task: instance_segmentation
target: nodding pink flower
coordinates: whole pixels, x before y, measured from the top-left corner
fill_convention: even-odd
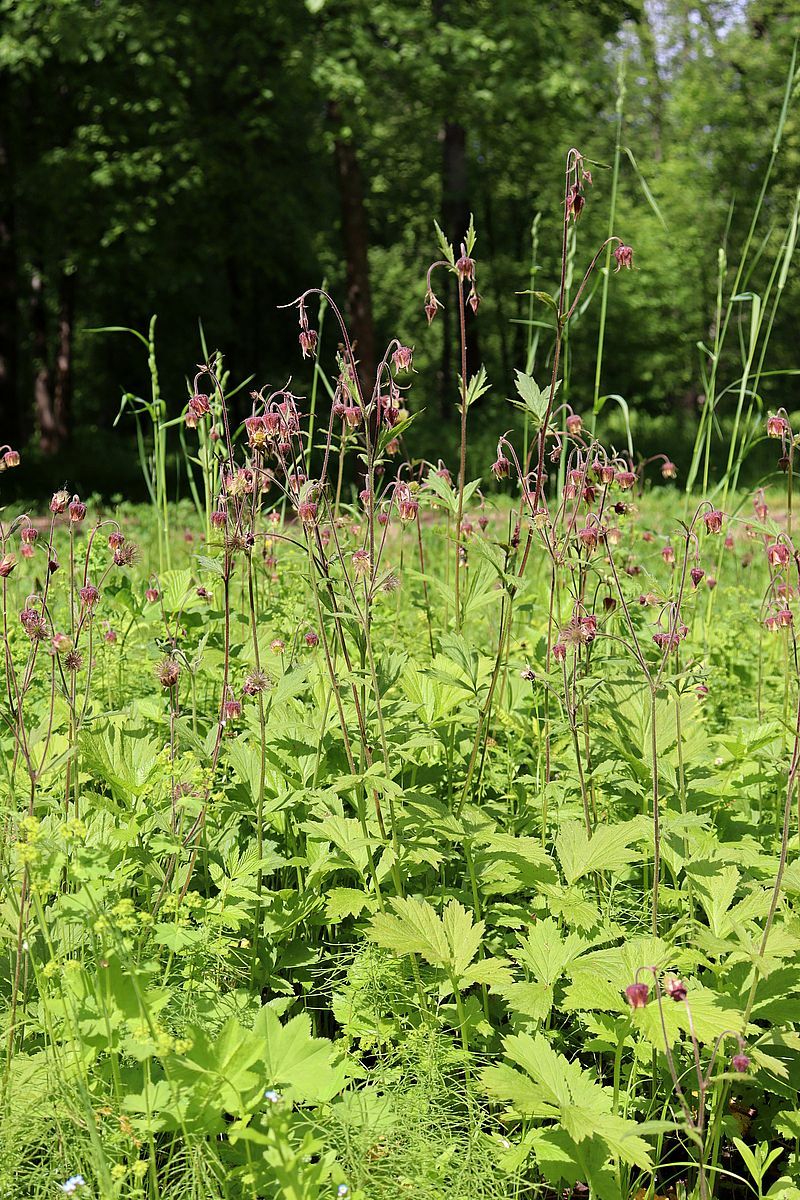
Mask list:
[[[104,639],[106,642],[111,644],[116,643],[117,639],[117,634],[114,629],[109,627],[104,634]]]
[[[318,507],[315,502],[306,500],[297,505],[297,513],[300,520],[305,526],[312,526],[316,523]]]
[[[416,519],[419,505],[416,499],[408,486],[404,484],[398,487],[396,493],[398,512],[401,522],[409,522]]]
[[[72,639],[65,633],[59,632],[54,634],[51,640],[51,646],[53,651],[57,654],[67,652],[73,647]]]
[[[784,543],[776,542],[767,547],[767,556],[769,565],[773,567],[784,567],[789,561],[789,549]]]
[[[319,636],[313,629],[306,632],[304,640],[309,648],[315,648],[319,643]]]
[[[695,687],[695,692],[699,699],[703,699],[709,694],[709,690],[707,686],[703,684],[700,684]]]
[[[272,411],[263,415],[264,427],[269,437],[276,437],[280,431],[281,423],[280,413]]]
[[[706,585],[711,591],[717,586],[717,580],[715,576],[711,575],[706,578]]]
[[[583,424],[582,417],[578,414],[573,413],[568,416],[566,420],[566,427],[569,434],[573,436],[581,435],[583,428]]]
[[[485,531],[489,523],[489,518],[483,513],[478,516],[477,520],[479,527],[482,532],[486,532]]]
[[[615,481],[620,488],[624,491],[630,490],[636,484],[636,476],[634,472],[629,470],[616,470],[614,477]]]
[[[412,369],[413,353],[413,348],[408,346],[400,345],[395,350],[392,355],[392,364],[397,372],[407,372]]]
[[[99,590],[93,585],[88,584],[80,589],[79,594],[81,600],[87,609],[91,609],[98,603],[100,596]]]
[[[661,468],[661,474],[663,479],[667,480],[676,478],[678,473],[676,465],[670,460],[663,461]]]
[[[178,663],[175,659],[167,657],[160,662],[156,669],[156,674],[162,686],[166,690],[170,690],[176,687],[180,678],[180,667]]]
[[[685,1000],[687,996],[687,987],[684,981],[674,976],[670,976],[666,981],[665,990],[668,997],[677,1002]]]
[[[28,559],[34,557],[34,550],[32,545],[26,543],[21,546],[21,553],[23,557]]]
[[[614,248],[614,255],[616,262],[616,274],[622,269],[632,269],[633,263],[633,250],[631,246],[620,244]]]
[[[23,528],[20,533],[20,538],[23,544],[30,545],[34,544],[38,537],[38,532],[34,527],[29,525]]]
[[[452,478],[451,473],[447,467],[441,464],[441,459],[440,464],[434,473],[438,477],[443,479],[448,486],[452,486]]]
[[[155,588],[150,587],[145,592],[145,597],[148,603],[152,603],[156,602],[159,598],[159,591]]]
[[[460,529],[463,536],[468,537],[472,535],[474,531],[474,527],[469,518],[466,518],[462,521]]]
[[[225,527],[227,520],[226,511],[219,509],[212,511],[210,518],[210,522],[212,527],[216,529],[220,529]]]
[[[357,428],[360,424],[362,420],[362,413],[361,408],[357,405],[342,405],[343,410],[342,415],[349,428]]]
[[[755,494],[753,500],[754,511],[758,520],[762,522],[766,521],[768,514],[768,506],[766,502],[763,488],[760,488]]]
[[[50,558],[48,561],[47,570],[49,575],[53,574],[60,568],[60,564],[56,558]]]
[[[585,640],[589,641],[593,640],[596,635],[597,629],[597,620],[596,616],[592,614],[588,614],[581,619],[581,627]]]
[[[660,599],[658,595],[651,591],[651,592],[640,594],[638,603],[642,606],[650,606],[660,604]]]
[[[733,536],[731,534],[727,534],[724,540],[724,548],[727,550],[733,549],[735,544]]]
[[[715,509],[711,509],[704,514],[703,518],[708,534],[716,534],[721,531],[723,520],[723,513],[719,510]]]
[[[246,418],[244,422],[249,444],[251,448],[261,450],[265,448],[269,440],[269,436],[264,418],[260,415],[253,415]]]
[[[745,1054],[740,1052],[732,1057],[731,1061],[731,1065],[734,1071],[741,1074],[745,1073],[749,1070],[751,1059]]]
[[[210,413],[210,401],[207,395],[200,393],[195,393],[190,399],[188,403],[187,416],[187,424],[189,415],[194,419],[195,425],[204,417]]]
[[[316,350],[318,342],[318,335],[316,331],[310,328],[301,330],[299,337],[299,342],[302,352],[303,358],[307,358],[313,356]]]
[[[124,535],[118,530],[110,532],[108,539],[108,545],[111,550],[116,550],[122,547],[125,541]]]
[[[223,721],[231,721],[236,720],[241,716],[242,708],[241,702],[235,699],[224,700],[222,717]]]
[[[644,530],[642,534],[642,540],[647,543],[650,543],[654,541],[654,536],[652,532],[648,530]]]
[[[690,575],[692,586],[696,589],[697,587],[704,577],[705,573],[703,569],[697,566],[690,569]]]
[[[601,462],[597,468],[597,474],[603,487],[608,487],[609,484],[613,484],[616,473],[616,471],[609,462]]]
[[[511,465],[507,457],[498,450],[497,458],[491,467],[491,472],[497,480],[508,478],[510,473]]]
[[[563,642],[559,641],[552,647],[552,653],[555,660],[561,662],[565,660],[567,651],[567,647]]]
[[[212,592],[204,586],[199,586],[196,590],[197,597],[205,601],[210,601],[214,598]]]
[[[587,525],[578,530],[577,536],[582,546],[590,552],[596,548],[600,531],[599,527],[595,525]]]
[[[54,493],[51,499],[49,507],[51,512],[57,515],[62,514],[65,510],[70,499],[69,493],[64,490],[59,490]]]
[[[764,621],[765,628],[771,632],[774,632],[778,627],[778,617],[774,614],[768,614]]]
[[[574,499],[577,495],[577,485],[571,482],[567,482],[564,486],[563,493],[564,498],[569,500]]]
[[[465,280],[473,281],[475,277],[475,262],[467,253],[465,245],[462,241],[460,249],[460,256],[455,263],[455,268],[461,282]]]
[[[649,997],[649,988],[647,984],[641,983],[634,983],[627,986],[625,990],[626,997],[632,1009],[637,1009],[644,1008],[647,1004]]]
[[[594,485],[590,484],[586,484],[583,489],[582,496],[583,501],[590,507],[596,499],[597,491]]]
[[[388,512],[384,511],[380,511],[377,516],[378,523],[383,527],[387,526],[389,524],[390,516]]]
[[[80,523],[85,519],[87,511],[86,505],[81,501],[77,495],[74,495],[68,507],[68,512],[70,523]]]
[[[285,643],[281,638],[276,638],[271,641],[270,646],[271,651],[275,654],[282,654],[285,649]]]
[[[2,461],[3,468],[9,469],[17,467],[20,465],[20,455],[18,451],[11,449],[9,449],[3,454]]]
[[[663,561],[668,565],[673,565],[675,562],[675,552],[673,547],[668,544],[663,547],[661,553]]]
[[[8,578],[16,566],[17,561],[14,555],[10,554],[4,554],[0,560],[0,578]]]
[[[671,650],[676,651],[680,644],[681,639],[678,633],[671,633],[664,631],[659,631],[653,635],[653,642],[663,651]]]
[[[782,608],[777,613],[777,622],[780,627],[790,627],[793,623],[793,615],[791,610],[787,608]]]
[[[439,308],[442,308],[441,304],[431,289],[429,288],[426,293],[424,309],[429,326],[433,321]]]
[[[787,419],[779,415],[770,415],[767,420],[766,425],[766,429],[768,437],[777,439],[782,438],[790,433],[790,426]]]

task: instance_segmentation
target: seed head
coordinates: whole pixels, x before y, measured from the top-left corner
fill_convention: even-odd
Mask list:
[[[247,675],[242,688],[244,696],[254,696],[263,692],[269,688],[270,684],[268,675],[262,670],[256,670]]]
[[[158,665],[156,669],[157,676],[163,688],[166,690],[172,689],[176,687],[180,678],[180,666],[174,658],[166,657]]]
[[[131,566],[136,560],[138,556],[138,548],[134,543],[126,542],[122,545],[117,547],[113,553],[113,561],[116,566],[125,567]]]
[[[75,673],[80,670],[83,664],[83,657],[77,650],[73,649],[66,654],[64,658],[64,664],[68,671]]]
[[[46,624],[43,617],[37,610],[30,608],[25,608],[20,613],[20,620],[26,633],[32,641],[39,641],[44,640],[47,636],[47,631]]]

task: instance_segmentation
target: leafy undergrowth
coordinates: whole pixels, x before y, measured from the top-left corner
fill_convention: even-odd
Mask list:
[[[6,513],[1,532],[4,625],[2,919],[2,1197],[90,1194],[105,1199],[474,1200],[587,1193],[604,1200],[722,1196],[800,1198],[800,930],[795,818],[800,737],[800,690],[794,617],[799,561],[780,494],[749,499],[726,477],[712,503],[649,487],[645,464],[601,445],[573,411],[555,408],[559,343],[571,313],[563,285],[555,309],[555,365],[549,389],[518,372],[517,392],[532,438],[527,456],[501,437],[492,474],[517,483],[515,497],[487,500],[463,472],[405,460],[411,418],[402,406],[413,352],[393,341],[365,398],[344,327],[320,475],[309,480],[307,415],[288,391],[256,393],[243,429],[232,429],[219,359],[200,370],[184,412],[193,506],[167,502],[165,408],[156,391],[136,409],[152,506],[90,515],[79,498],[56,492],[46,518]],[[478,305],[471,228],[459,259],[444,241],[442,268],[456,275],[459,306]],[[781,442],[790,500],[794,438],[786,416],[772,415],[766,430]],[[461,383],[464,452],[468,409],[488,386],[482,373]],[[320,351],[303,296],[296,304],[304,355]],[[571,152],[566,230],[585,178]],[[348,452],[363,472],[359,495],[342,500]],[[618,266],[631,266],[631,249],[618,244]]]

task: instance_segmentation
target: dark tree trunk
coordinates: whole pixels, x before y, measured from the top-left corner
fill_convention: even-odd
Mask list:
[[[38,268],[34,268],[30,282],[30,319],[32,339],[34,378],[34,403],[42,452],[47,455],[55,454],[59,450],[61,442],[55,412],[53,388],[53,374],[49,363],[47,329],[47,318],[42,274]]]
[[[54,422],[61,442],[70,441],[72,430],[72,408],[73,376],[72,372],[76,277],[74,272],[63,271],[59,283],[58,345],[54,389]]]
[[[356,356],[359,361],[359,377],[368,400],[374,385],[377,364],[368,257],[369,233],[362,177],[355,146],[352,140],[341,135],[342,119],[337,102],[333,101],[328,106],[329,117],[336,131],[334,146],[335,164],[341,204],[342,230],[346,268],[347,294],[347,307]]]
[[[18,402],[17,380],[18,360],[18,280],[11,156],[5,130],[0,125],[0,444],[8,441],[16,450],[24,437]],[[9,111],[8,90],[0,80],[0,117]]]

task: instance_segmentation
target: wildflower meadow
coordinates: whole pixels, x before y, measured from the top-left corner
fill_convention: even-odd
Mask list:
[[[161,392],[156,320],[147,328],[104,327],[93,336],[137,351],[150,389],[123,393],[115,429],[130,436],[147,501],[80,495],[70,481],[47,495],[3,502],[0,531],[3,630],[0,885],[0,1198],[76,1197],[80,1200],[565,1200],[800,1200],[800,661],[797,640],[800,557],[794,485],[798,414],[763,399],[776,375],[794,395],[793,368],[773,366],[770,341],[796,252],[798,203],[777,235],[764,241],[776,154],[738,244],[722,259],[712,333],[702,350],[704,403],[682,454],[639,447],[629,404],[618,394],[582,398],[564,383],[574,368],[571,334],[588,310],[602,313],[590,372],[601,359],[616,288],[638,288],[640,252],[596,182],[621,162],[606,164],[564,147],[554,277],[539,274],[525,291],[525,357],[506,379],[469,369],[469,333],[495,298],[483,278],[482,226],[471,218],[454,241],[430,219],[429,267],[417,280],[414,332],[391,338],[367,374],[339,291],[314,282],[273,313],[295,348],[296,378],[274,384],[238,379],[201,329],[181,398]],[[446,318],[458,341],[447,385],[458,431],[454,454],[420,454],[418,355]],[[609,235],[587,238],[584,211],[604,203]],[[0,489],[24,463],[24,448],[3,446]],[[793,60],[773,138],[780,145],[796,80]],[[482,406],[490,390],[503,404],[489,436]]]

